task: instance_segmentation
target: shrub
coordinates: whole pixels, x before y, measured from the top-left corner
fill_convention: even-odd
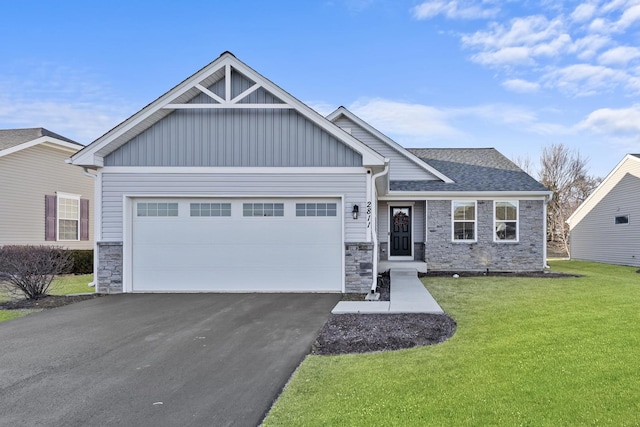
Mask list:
[[[0,279],[7,281],[13,288],[22,292],[29,299],[38,299],[47,295],[49,287],[55,276],[65,272],[72,268],[73,262],[71,252],[59,247],[26,245],[28,246],[8,246],[0,247]]]
[[[69,250],[73,262],[72,266],[67,273],[72,274],[78,275],[85,274],[89,274],[93,273],[93,264],[94,260],[93,258],[94,254],[93,250]]]

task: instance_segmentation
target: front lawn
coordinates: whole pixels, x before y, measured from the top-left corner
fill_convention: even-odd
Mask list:
[[[86,275],[70,275],[57,277],[52,283],[50,287],[50,295],[65,295],[81,293],[93,292],[95,288],[87,286],[93,279],[93,274]],[[39,310],[27,309],[18,309],[14,310],[0,310],[0,322],[23,316]],[[0,303],[11,299],[11,293],[9,292],[6,284],[0,284]]]
[[[555,279],[491,277],[458,278],[439,277],[423,279],[426,286],[440,304],[458,323],[457,333],[448,341],[438,345],[393,352],[361,355],[307,357],[265,421],[264,426],[312,425],[367,426],[375,425],[418,426],[496,425],[509,426],[601,425],[620,426],[640,425],[640,276],[634,268],[573,261],[551,262],[552,270],[580,274],[584,277]]]

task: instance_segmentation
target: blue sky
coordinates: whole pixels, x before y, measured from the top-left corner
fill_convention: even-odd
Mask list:
[[[443,0],[219,1],[164,0],[44,1],[24,0],[3,5],[0,35],[0,128],[44,127],[85,144],[91,142],[227,50],[296,97],[325,115],[342,104],[405,147],[494,147],[510,158],[528,156],[536,160],[544,146],[561,142],[588,157],[591,174],[604,177],[628,152],[640,153],[640,0],[554,1]]]

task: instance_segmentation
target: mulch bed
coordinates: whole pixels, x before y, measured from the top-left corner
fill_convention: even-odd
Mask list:
[[[59,307],[81,301],[96,298],[101,296],[101,294],[88,294],[84,295],[63,296],[51,295],[36,300],[20,299],[16,299],[4,302],[0,302],[0,310],[29,309],[49,309]]]
[[[372,352],[396,350],[441,343],[453,335],[456,329],[456,321],[447,315],[427,314],[338,314],[331,316],[322,329],[312,348],[312,353],[319,355],[329,355]]]

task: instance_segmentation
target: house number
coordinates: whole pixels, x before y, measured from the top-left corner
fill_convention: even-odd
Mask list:
[[[372,205],[371,201],[368,201],[367,204],[367,228],[368,230],[371,226],[371,219],[372,209]]]

